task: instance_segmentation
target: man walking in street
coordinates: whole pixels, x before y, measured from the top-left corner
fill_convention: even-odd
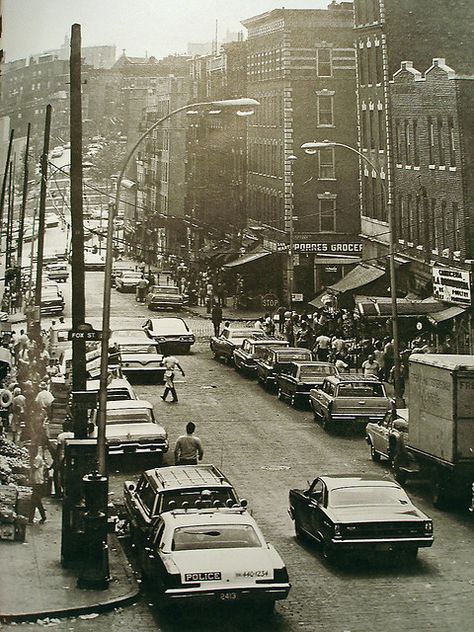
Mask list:
[[[211,313],[211,318],[214,328],[214,334],[217,338],[219,335],[220,326],[222,321],[222,307],[216,302],[214,302]]]
[[[186,435],[181,435],[176,442],[174,453],[176,465],[196,465],[198,461],[201,461],[203,456],[203,449],[201,441],[198,437],[194,436],[194,432],[196,427],[193,422],[188,422],[186,426]]]
[[[45,461],[40,453],[38,444],[33,443],[31,446],[30,458],[31,464],[31,480],[32,490],[30,510],[29,523],[33,525],[36,509],[37,507],[41,516],[40,524],[46,522],[46,513],[42,503],[42,498],[44,494],[45,472]]]
[[[163,359],[163,364],[165,367],[165,371],[164,375],[165,381],[165,390],[161,398],[164,401],[166,401],[167,396],[170,391],[173,397],[170,403],[174,403],[178,402],[176,390],[174,384],[175,370],[179,368],[184,378],[185,374],[177,359],[173,356],[168,356]]]

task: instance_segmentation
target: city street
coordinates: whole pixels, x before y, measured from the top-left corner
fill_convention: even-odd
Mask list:
[[[179,357],[187,376],[177,382],[179,405],[172,406],[161,401],[162,386],[136,385],[137,395],[152,402],[158,419],[168,430],[171,447],[189,419],[195,421],[205,452],[204,461],[218,465],[235,485],[241,497],[247,498],[253,514],[269,541],[273,543],[287,564],[292,587],[288,601],[278,603],[273,620],[263,621],[247,614],[189,609],[164,614],[156,607],[150,587],[145,587],[142,600],[136,605],[120,611],[101,615],[94,623],[96,630],[119,630],[140,623],[140,630],[273,630],[284,632],[300,630],[342,631],[383,630],[390,632],[401,629],[447,631],[469,629],[474,613],[474,552],[471,545],[473,532],[472,515],[465,513],[443,513],[430,506],[424,485],[409,485],[408,491],[417,505],[435,520],[435,545],[430,549],[422,549],[416,563],[411,567],[381,559],[369,562],[355,559],[335,566],[323,561],[318,546],[310,542],[302,544],[295,539],[292,522],[287,514],[288,490],[324,473],[367,473],[389,476],[387,467],[371,462],[368,449],[361,436],[329,436],[315,423],[310,410],[295,410],[262,389],[257,383],[237,374],[234,369],[211,359],[207,337],[212,324],[205,319],[185,318],[199,338],[191,355]],[[150,313],[135,302],[134,297],[113,291],[112,311],[113,323],[126,317],[127,326]],[[87,311],[91,318],[101,317],[102,273],[87,273]],[[114,499],[120,500],[124,480],[137,478],[140,468],[138,464],[130,473],[112,468],[111,485]],[[59,630],[87,630],[88,620],[63,621],[55,627]],[[134,553],[125,546],[134,563]],[[169,454],[164,463],[173,462]]]

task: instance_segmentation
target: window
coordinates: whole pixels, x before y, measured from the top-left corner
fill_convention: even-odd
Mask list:
[[[397,220],[397,238],[399,239],[403,238],[403,230],[405,219],[405,207],[403,195],[399,195],[399,201],[398,208],[399,210]]]
[[[413,163],[415,166],[419,166],[419,160],[418,137],[418,124],[417,120],[413,120]]]
[[[412,195],[408,193],[407,198],[407,238],[409,242],[413,242],[413,216],[412,199]]]
[[[318,126],[334,126],[333,107],[333,95],[317,95],[317,116]]]
[[[438,118],[437,124],[438,130],[438,147],[439,163],[441,166],[445,165],[445,150],[444,131],[444,127],[442,118]]]
[[[381,84],[383,80],[383,57],[382,46],[380,45],[375,47],[376,73],[376,83]]]
[[[449,140],[450,160],[450,164],[453,168],[456,164],[456,157],[455,136],[455,132],[453,118],[448,116],[448,128]]]
[[[413,240],[416,245],[418,245],[422,242],[420,240],[421,234],[421,224],[420,209],[420,205],[421,199],[419,195],[416,195],[415,208],[414,223]]]
[[[385,134],[384,117],[384,113],[382,109],[377,110],[378,117],[377,115],[378,123],[378,142],[379,150],[384,150],[385,144]]]
[[[444,199],[441,203],[441,213],[440,217],[441,227],[441,243],[440,245],[443,250],[448,246],[447,241],[447,228],[448,224],[447,215],[447,204]]]
[[[435,139],[434,124],[432,118],[428,116],[428,138],[429,160],[430,165],[434,164],[434,153]]]
[[[149,514],[152,515],[152,512],[156,496],[152,488],[149,483],[145,483],[139,492],[138,495],[142,504]]]
[[[410,166],[411,162],[411,141],[410,126],[409,121],[405,120],[404,125],[405,150],[405,164]]]
[[[402,144],[401,125],[399,120],[395,120],[395,125],[396,155],[396,161],[399,165],[400,164],[402,160]]]
[[[330,48],[317,48],[317,72],[318,76],[323,77],[328,77],[332,76],[332,52]]]
[[[336,198],[321,197],[319,200],[319,232],[336,232]]]
[[[319,150],[319,179],[335,179],[335,154],[333,148]]]
[[[460,250],[460,228],[461,230],[460,222],[460,218],[459,207],[458,203],[454,202],[452,203],[453,223],[453,250],[457,251]]]
[[[368,113],[369,117],[369,138],[370,146],[369,144],[370,149],[375,149],[374,125],[374,111],[373,109],[369,109]]]
[[[431,198],[430,205],[430,238],[431,244],[433,249],[438,247],[438,234],[436,220],[436,211],[437,201],[435,198]]]

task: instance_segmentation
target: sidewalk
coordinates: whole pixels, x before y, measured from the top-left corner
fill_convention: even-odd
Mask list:
[[[94,613],[129,603],[135,600],[139,592],[139,588],[119,541],[114,534],[109,534],[109,562],[111,579],[108,589],[102,591],[77,589],[76,584],[77,576],[72,570],[61,568],[60,559],[61,533],[61,501],[45,498],[44,503],[47,514],[47,520],[45,524],[28,525],[25,543],[0,540],[1,575],[0,590],[0,622],[42,619],[49,617],[75,616]]]
[[[255,321],[262,316],[266,310],[243,310],[235,308],[231,306],[222,307],[223,313],[223,321],[227,320],[232,321]],[[191,306],[185,305],[184,309],[193,315],[208,319],[211,319],[211,314],[207,313],[206,306]]]

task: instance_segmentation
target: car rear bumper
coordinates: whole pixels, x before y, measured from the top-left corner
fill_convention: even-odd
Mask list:
[[[187,587],[168,589],[164,592],[163,597],[166,601],[173,602],[190,599],[204,603],[214,603],[219,602],[223,603],[256,602],[266,602],[286,599],[291,587],[290,583],[279,584],[275,584],[270,585],[242,587],[243,586],[226,586],[225,588],[205,589],[198,587],[195,588]]]
[[[333,412],[331,416],[333,421],[362,423],[366,424],[370,422],[377,423],[383,420],[388,411],[385,411],[381,413],[341,413]]]
[[[433,536],[428,536],[424,537],[385,538],[336,539],[332,537],[331,545],[335,550],[368,549],[393,550],[404,549],[410,547],[428,547],[432,546],[434,540]]]
[[[108,451],[109,455],[137,454],[146,453],[151,453],[162,454],[168,451],[169,447],[168,444],[149,443],[126,443],[108,444]]]

